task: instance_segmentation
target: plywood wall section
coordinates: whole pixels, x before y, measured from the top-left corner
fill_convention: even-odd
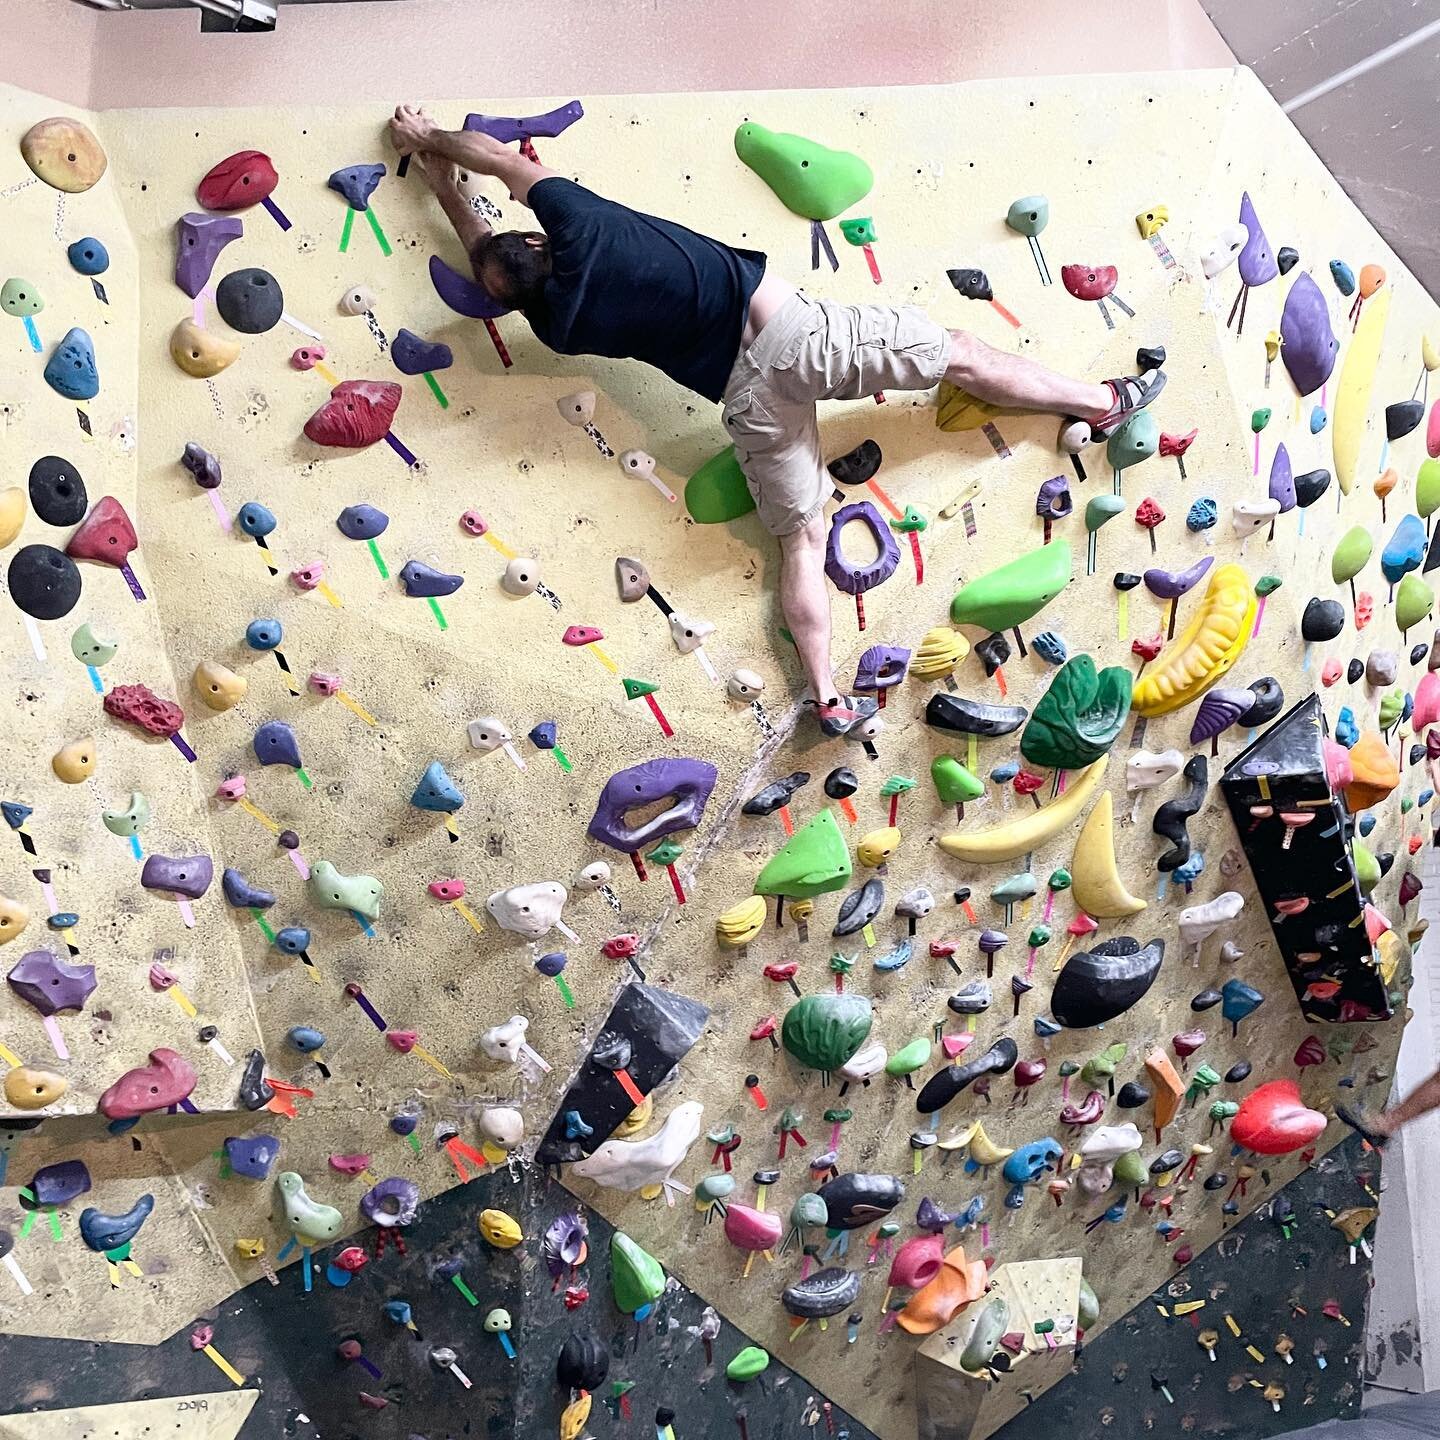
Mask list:
[[[1002,923],[988,891],[1016,866],[962,867],[934,844],[954,823],[926,779],[944,738],[921,723],[932,686],[911,680],[891,695],[877,761],[789,726],[796,667],[778,628],[774,547],[753,519],[699,529],[560,420],[554,402],[579,387],[600,393],[596,423],[612,446],[649,449],[674,487],[720,444],[716,412],[635,365],[550,356],[513,320],[500,323],[516,365],[503,373],[483,329],[444,310],[424,275],[430,252],[461,259],[417,180],[386,179],[373,203],[395,251],[385,259],[364,226],[338,251],[344,203],[323,184],[335,167],[382,158],[383,107],[127,113],[106,117],[114,186],[133,236],[139,435],[134,485],[146,572],[158,593],[143,654],[191,711],[194,775],[164,754],[147,770],[167,821],[281,896],[273,916],[311,925],[320,984],[269,947],[249,917],[207,896],[192,936],[134,891],[133,862],[95,818],[50,797],[46,769],[61,715],[12,718],[8,741],[96,894],[144,912],[106,966],[144,971],[152,944],[175,943],[181,980],[242,1048],[258,1032],[274,1068],[318,1092],[284,1128],[285,1162],[354,1223],[360,1187],[326,1168],[329,1153],[371,1152],[377,1173],[411,1174],[431,1193],[455,1182],[432,1127],[472,1123],[478,1101],[515,1098],[538,1136],[624,975],[599,945],[621,928],[642,934],[648,975],[712,1006],[707,1034],[656,1100],[657,1120],[683,1099],[703,1101],[705,1128],[736,1125],[741,1199],[774,1155],[774,1119],[792,1104],[813,1151],[825,1147],[835,1094],[746,1036],[790,996],[760,977],[764,963],[797,958],[804,991],[829,989],[835,897],[819,902],[807,942],[772,928],[742,961],[715,946],[714,917],[745,894],[783,837],[778,824],[733,813],[760,782],[802,767],[816,776],[793,807],[802,822],[823,802],[818,780],[839,762],[861,769],[860,832],[885,823],[879,784],[893,772],[921,780],[900,806],[904,843],[885,880],[892,895],[925,883],[942,899],[908,968],[880,975],[861,945],[848,984],[873,998],[876,1036],[894,1051],[941,1020],[954,975],[924,953],[929,938],[958,937],[967,979],[982,973],[953,886],[972,885],[982,925]],[[613,197],[752,247],[816,295],[924,305],[945,322],[1095,380],[1129,371],[1137,344],[1166,346],[1170,381],[1156,414],[1165,431],[1199,430],[1185,480],[1158,458],[1126,476],[1125,496],[1165,507],[1158,563],[1178,568],[1206,553],[1285,578],[1233,680],[1276,675],[1293,702],[1315,683],[1324,655],[1302,655],[1297,618],[1310,594],[1330,595],[1328,548],[1343,527],[1381,522],[1369,485],[1383,436],[1373,419],[1356,493],[1240,545],[1227,523],[1234,498],[1262,494],[1275,441],[1285,439],[1299,471],[1330,464],[1328,433],[1313,439],[1279,365],[1265,389],[1263,335],[1277,323],[1286,281],[1252,294],[1242,340],[1224,331],[1234,270],[1208,295],[1196,258],[1250,190],[1273,245],[1293,244],[1328,294],[1330,257],[1385,263],[1396,295],[1373,407],[1410,394],[1433,308],[1245,73],[1208,72],[1142,83],[1093,77],[1021,86],[586,99],[586,120],[541,152],[554,167]],[[1210,944],[1197,968],[1174,933],[1178,908],[1228,888],[1219,861],[1236,837],[1215,797],[1190,828],[1208,863],[1192,897],[1158,890],[1149,817],[1164,791],[1117,831],[1121,874],[1150,907],[1122,932],[1171,944],[1148,1000],[1100,1033],[1035,1039],[1058,939],[1013,1020],[1007,986],[1039,908],[1017,915],[977,1045],[1006,1033],[1052,1068],[1022,1109],[1007,1078],[950,1106],[941,1131],[980,1117],[1000,1144],[1060,1133],[1058,1065],[1123,1040],[1131,1079],[1146,1049],[1199,1024],[1210,1037],[1194,1063],[1253,1062],[1255,1080],[1286,1074],[1305,1031],[1264,917],[1252,904],[1232,933],[1247,953],[1230,971]],[[384,444],[356,455],[319,451],[299,436],[326,387],[287,363],[304,336],[284,327],[252,339],[210,392],[171,366],[165,340],[190,303],[173,285],[171,227],[216,159],[251,146],[274,157],[289,233],[255,210],[217,272],[258,264],[279,278],[289,313],[321,332],[340,376],[396,378],[365,322],[337,313],[341,291],[364,283],[386,334],[405,326],[455,347],[446,411],[411,379],[394,428],[424,464],[412,474]],[[835,601],[839,673],[875,641],[912,645],[943,619],[956,585],[1041,543],[1034,491],[1062,468],[1050,419],[1003,418],[1011,459],[998,461],[983,436],[939,433],[929,396],[828,407],[821,424],[827,453],[879,439],[886,491],[930,516],[923,587],[909,565],[869,597],[863,637],[843,596]],[[797,1259],[753,1269],[693,1209],[597,1190],[574,1187],[737,1323],[883,1435],[910,1435],[910,1338],[879,1330],[886,1263],[866,1269],[861,1339],[847,1347],[843,1322],[793,1341],[777,1298]],[[912,1092],[886,1077],[849,1096],[840,1166],[902,1174],[907,1226],[923,1194],[952,1209],[983,1192],[998,1261],[1079,1253],[1110,1320],[1175,1269],[1150,1211],[1084,1235],[1096,1206],[1032,1194],[1018,1213],[1002,1210],[1003,1183],[930,1158],[914,1176],[907,1136],[919,1123]],[[203,1125],[145,1141],[147,1161],[185,1193],[151,1243],[172,1262],[156,1303],[172,1329],[224,1292],[238,1235],[269,1235],[269,1188],[219,1178],[210,1153],[226,1129]],[[874,168],[880,287],[843,243],[839,275],[807,271],[807,232],[733,156],[729,136],[746,117],[861,152]],[[643,884],[583,837],[599,788],[614,769],[656,755],[694,755],[718,765],[722,781],[679,866],[690,902],[678,907],[661,874]],[[514,882],[570,878],[589,859],[612,860],[622,914],[577,894],[567,908],[573,1013],[531,963],[541,950],[468,925],[425,893],[432,878],[463,875],[473,900]],[[1102,664],[1132,665],[1128,638],[1156,631],[1161,608],[1137,591],[1121,638],[1109,575],[1151,565],[1148,539],[1127,515],[1102,531],[1099,574],[1085,578],[1079,516],[1061,526],[1077,551],[1073,585],[1039,620]],[[639,555],[673,605],[714,621],[713,664],[759,669],[782,740],[766,754],[753,718],[675,649],[653,605],[621,606],[610,571],[616,554]],[[387,897],[372,939],[344,915],[315,910],[267,828],[208,796],[229,771],[246,772],[256,806],[300,835],[305,856],[382,879]],[[392,575],[414,557],[466,576],[438,623],[334,528],[339,509],[365,500],[391,515],[381,546]],[[275,580],[249,540],[223,531],[176,458],[195,439],[222,459],[227,506],[259,499],[277,514]],[[1308,1100],[1323,1107],[1344,1075],[1380,1097],[1400,1022],[1333,1033],[1338,1058],[1301,1078]],[[191,1024],[137,993],[85,1073],[91,1095],[155,1043],[185,1041]],[[65,1271],[76,1299],[62,1319],[6,1303],[7,1327],[140,1339],[101,1278]],[[292,700],[272,659],[245,650],[242,630],[257,615],[280,618],[293,671],[333,670],[375,723],[310,692]],[[529,1092],[481,1057],[476,1034],[517,1011],[554,1071]],[[1113,331],[1057,282],[1061,263],[1115,263],[1135,317]],[[502,555],[456,523],[473,506],[511,549],[535,557],[563,609],[501,593]],[[622,673],[658,681],[673,741],[592,656],[559,643],[567,623],[597,624]],[[407,798],[428,761],[441,759],[467,793],[458,844]],[[1216,1009],[1195,1017],[1189,997],[1236,974],[1267,994],[1266,1006],[1232,1040]],[[1042,289],[1025,243],[1001,223],[1012,198],[1047,192],[1054,218],[1042,241],[1057,283]],[[271,717],[294,723],[314,788],[253,762],[249,739]],[[186,677],[206,657],[240,668],[251,684],[242,706],[219,717],[196,705]],[[454,1083],[390,1049],[341,987],[351,980],[450,1069]],[[1371,843],[1401,855],[1378,895],[1395,921],[1405,836],[1424,827],[1390,802]],[[1222,1233],[1221,1198],[1192,1186],[1173,1216],[1197,1250]],[[516,734],[527,768],[467,749],[465,722],[493,712]],[[982,265],[1023,330],[956,296],[944,271]],[[1213,1143],[1201,1174],[1233,1164],[1201,1105],[1181,1112],[1165,1144]],[[1160,202],[1171,208],[1169,271],[1136,232],[1133,215]],[[1006,666],[1012,700],[1033,706],[1050,673],[1037,659]],[[283,1040],[300,1023],[325,1030],[328,1082]],[[1401,478],[1388,523],[1409,504],[1422,441],[1414,435],[1391,450]],[[292,587],[285,572],[320,556],[341,607]],[[544,719],[558,720],[571,776],[522,740]],[[1369,630],[1333,646],[1341,657],[1400,642],[1381,607]],[[418,1157],[386,1128],[390,1115],[417,1102],[425,1111]],[[802,1151],[766,1200],[784,1212],[810,1184]],[[1184,530],[1185,510],[1202,493],[1218,499],[1223,520],[1205,537]],[[1189,750],[1184,712],[1150,723],[1145,745]],[[992,824],[1030,802],[993,788],[966,825]],[[1037,878],[1071,862],[1074,827],[1033,855]],[[104,1195],[132,1199],[139,1177],[115,1172],[94,1149]],[[233,1076],[206,1062],[207,1107],[233,1104]],[[977,535],[938,512],[974,484]],[[39,454],[51,432],[9,428],[10,456]],[[1379,696],[1342,686],[1325,701],[1371,716]],[[956,676],[964,695],[997,697],[973,657]],[[1250,411],[1274,407],[1253,477]],[[28,413],[57,408],[35,376],[20,396]],[[129,596],[116,584],[104,618],[134,624]],[[1110,479],[1097,450],[1076,508]],[[1125,815],[1122,745],[1105,780]],[[703,1136],[681,1173],[692,1184],[708,1172]],[[758,1114],[742,1085],[760,1073],[771,1109]],[[886,908],[877,955],[903,933]],[[17,99],[8,113],[17,139],[33,111]],[[984,768],[1015,753],[1001,741],[984,749]],[[1212,777],[1246,737],[1226,734]],[[509,225],[525,213],[490,185]],[[23,658],[24,633],[10,617],[10,653]],[[30,197],[37,246],[50,219]],[[1242,1208],[1270,1193],[1257,1177]]]

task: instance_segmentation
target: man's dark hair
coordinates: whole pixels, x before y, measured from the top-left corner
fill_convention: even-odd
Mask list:
[[[476,276],[493,297],[514,308],[523,310],[539,301],[551,272],[551,257],[548,242],[541,232],[511,232],[494,233],[478,241],[471,252],[472,267]]]

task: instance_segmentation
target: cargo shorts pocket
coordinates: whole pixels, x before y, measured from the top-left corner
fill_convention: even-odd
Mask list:
[[[783,433],[783,425],[763,403],[752,387],[747,387],[736,392],[722,407],[722,421],[726,434],[739,452],[759,452],[773,446]]]

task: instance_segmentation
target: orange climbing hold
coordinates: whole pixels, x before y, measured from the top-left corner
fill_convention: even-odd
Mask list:
[[[1144,1066],[1153,1086],[1154,1106],[1154,1123],[1157,1144],[1166,1125],[1176,1116],[1184,1093],[1184,1087],[1167,1054],[1160,1047],[1155,1047],[1146,1055]]]
[[[1354,778],[1345,786],[1346,801],[1352,813],[1373,807],[1388,796],[1398,786],[1400,779],[1399,770],[1382,736],[1378,732],[1371,731],[1363,734],[1348,753]]]
[[[938,1274],[912,1296],[896,1319],[900,1327],[912,1335],[930,1335],[947,1325],[970,1303],[985,1293],[987,1270],[983,1260],[967,1261],[963,1244],[946,1253]]]

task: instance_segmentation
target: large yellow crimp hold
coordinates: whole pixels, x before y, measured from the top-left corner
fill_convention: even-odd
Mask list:
[[[1258,604],[1251,584],[1242,567],[1232,563],[1215,568],[1201,603],[1180,637],[1164,650],[1153,665],[1135,683],[1131,707],[1146,718],[1166,714],[1195,701],[1231,668],[1247,645],[1253,629]]]

